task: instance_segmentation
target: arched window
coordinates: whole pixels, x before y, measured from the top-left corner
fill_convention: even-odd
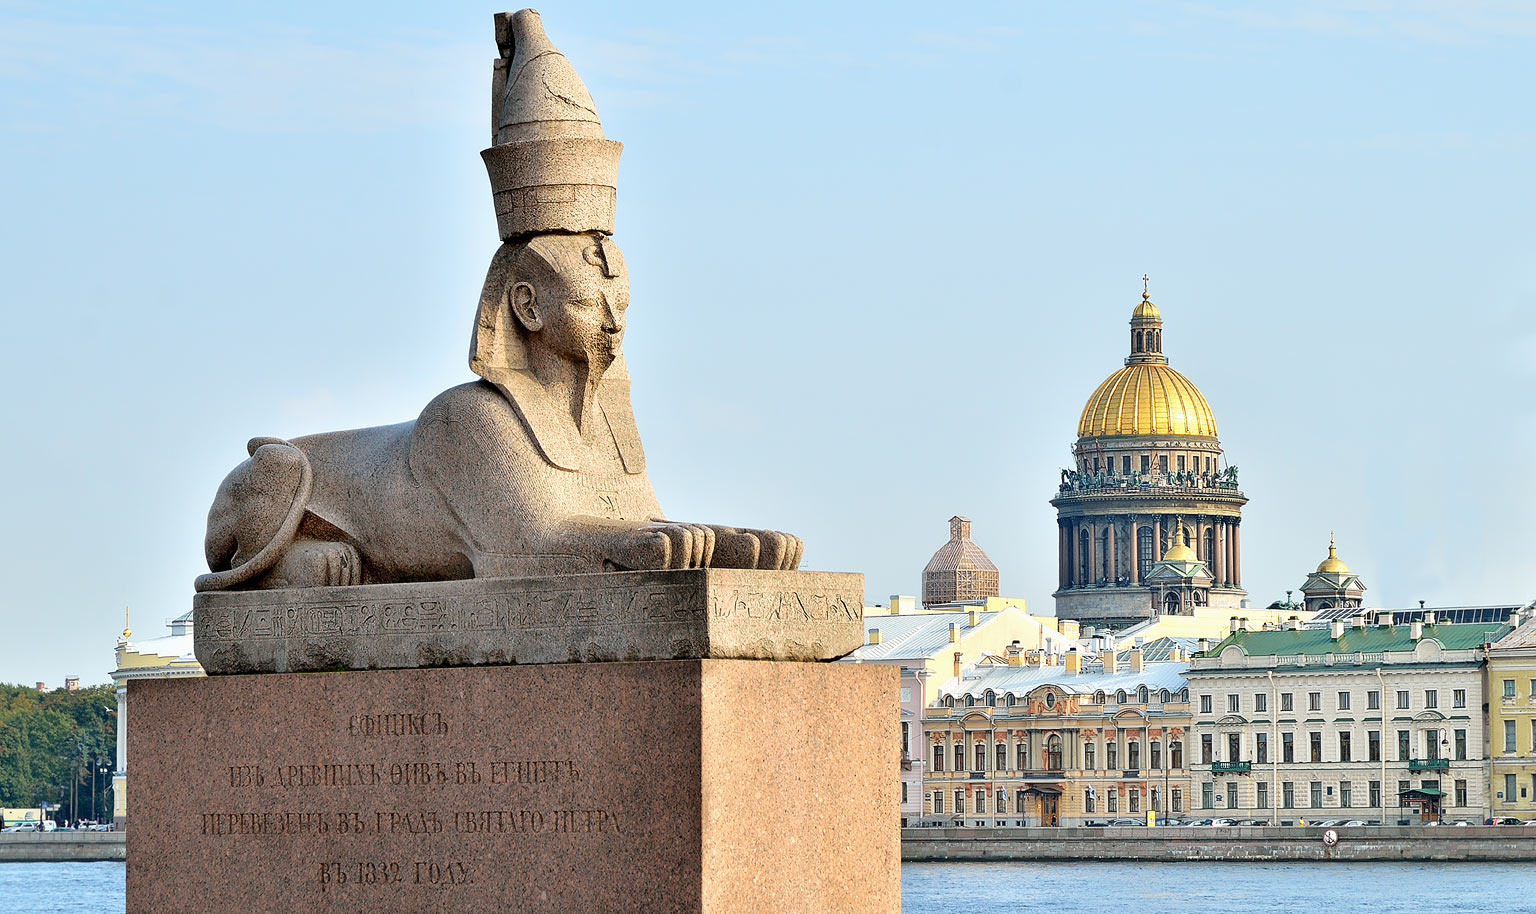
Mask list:
[[[1102,705],[1106,702],[1106,696],[1105,692],[1101,690],[1097,690],[1094,694],[1093,699],[1095,704]]]
[[[1111,770],[1119,768],[1119,759],[1118,742],[1109,740],[1106,744],[1106,768]]]
[[[1083,751],[1084,766],[1085,770],[1095,770],[1095,756],[1096,748],[1092,740],[1085,740]]]
[[[1164,704],[1168,703],[1171,698],[1170,692],[1166,689],[1160,691],[1160,702]]]
[[[1148,702],[1149,691],[1147,687],[1143,685],[1138,690],[1138,701],[1142,704],[1147,704]]]
[[[995,770],[1001,771],[1007,769],[1007,745],[1002,742],[997,742],[995,749],[995,753],[996,761]]]
[[[1047,739],[1046,756],[1046,767],[1050,770],[1058,771],[1063,769],[1062,758],[1061,739],[1059,735],[1052,735]]]
[[[1122,704],[1126,703],[1127,697],[1127,693],[1122,689],[1116,692],[1116,704]]]
[[[955,708],[955,701],[954,696],[950,695],[943,698],[943,705],[947,708]]]
[[[1140,749],[1139,742],[1133,740],[1128,743],[1127,760],[1127,768],[1133,770],[1140,770]]]
[[[1178,700],[1181,702],[1189,702],[1189,691],[1187,687],[1179,692]]]
[[[1090,537],[1087,528],[1082,528],[1079,532],[1079,584],[1090,584],[1090,564],[1089,560],[1090,544]]]
[[[1155,770],[1162,768],[1162,746],[1160,741],[1156,740],[1152,740],[1149,744],[1150,750],[1150,767]]]
[[[1214,557],[1216,553],[1216,535],[1214,527],[1206,529],[1204,536],[1204,552],[1201,558],[1210,565],[1214,565]],[[1214,568],[1209,568],[1210,571],[1214,574]]]
[[[986,746],[979,742],[974,745],[974,764],[973,771],[980,772],[985,770],[986,756]]]
[[[994,691],[988,688],[985,693],[985,703],[988,707],[995,708],[996,706],[996,695]]]
[[[1180,599],[1178,594],[1174,592],[1170,592],[1164,595],[1163,604],[1163,613],[1167,615],[1178,615],[1180,611]]]
[[[1134,335],[1134,350],[1137,354],[1143,352],[1143,331],[1136,331]]]
[[[1013,708],[1016,704],[1016,696],[1012,693],[1007,693],[1006,704],[1008,708]]]
[[[967,708],[974,707],[975,703],[975,697],[971,694],[967,694],[965,697],[965,705]]]
[[[1159,557],[1155,555],[1153,543],[1154,535],[1152,528],[1148,526],[1139,526],[1137,530],[1138,557],[1137,578],[1138,583],[1144,580]]]
[[[1181,741],[1177,740],[1172,740],[1169,745],[1169,767],[1175,769],[1180,769],[1184,768],[1183,749]]]

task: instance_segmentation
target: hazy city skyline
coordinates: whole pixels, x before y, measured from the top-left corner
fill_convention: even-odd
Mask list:
[[[1057,579],[1053,496],[1085,400],[1125,356],[1128,318],[1148,272],[1171,364],[1206,394],[1244,491],[1244,584],[1256,606],[1284,597],[1325,556],[1330,530],[1376,606],[1523,601],[1536,597],[1530,574],[1536,277],[1529,86],[1536,13],[1520,3],[1313,3],[1290,5],[1115,4],[1092,9],[781,4],[773,9],[542,3],[548,34],[582,72],[610,137],[623,142],[616,235],[633,275],[627,354],[653,483],[670,516],[775,526],[805,537],[805,568],[865,572],[869,602],[920,590],[920,571],[959,513],[1002,572],[1002,592],[1047,608]],[[471,379],[464,361],[477,292],[497,240],[483,166],[492,8],[473,4],[211,7],[183,3],[65,8],[23,3],[0,8],[0,187],[7,324],[4,573],[2,681],[105,681],[125,603],[142,635],[189,608],[208,503],[248,438],[406,421],[442,388]]]

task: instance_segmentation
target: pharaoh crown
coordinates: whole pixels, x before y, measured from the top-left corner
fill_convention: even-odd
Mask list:
[[[593,99],[566,57],[548,41],[537,10],[496,14],[496,37],[501,56],[494,64],[492,99],[493,145],[482,152],[493,190],[500,237],[506,242],[546,232],[613,232],[618,164],[623,144],[605,138]]]

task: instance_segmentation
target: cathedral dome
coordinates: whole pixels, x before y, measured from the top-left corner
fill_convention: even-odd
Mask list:
[[[1209,404],[1195,385],[1183,375],[1164,364],[1140,362],[1128,365],[1115,372],[1101,384],[1089,399],[1080,418],[1078,437],[1169,435],[1217,436],[1217,426]]]
[[[996,566],[985,553],[970,537],[971,522],[968,518],[957,516],[950,518],[951,538],[931,558],[923,572],[923,602],[925,606],[983,599],[1000,595],[1000,576]]]
[[[1216,438],[1217,426],[1209,404],[1196,386],[1184,376],[1169,366],[1162,350],[1162,320],[1159,311],[1146,291],[1133,310],[1131,351],[1125,366],[1108,377],[1090,397],[1081,415],[1078,431],[1078,438],[1175,435]]]

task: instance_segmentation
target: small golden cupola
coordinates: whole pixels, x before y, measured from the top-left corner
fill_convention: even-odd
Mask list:
[[[1162,562],[1198,562],[1199,560],[1195,552],[1188,544],[1186,540],[1185,529],[1181,521],[1178,524],[1175,540],[1163,557]]]
[[[1351,571],[1347,564],[1338,558],[1334,536],[1331,532],[1327,558],[1316,567],[1317,574],[1350,574]]]
[[[1313,612],[1321,612],[1329,610],[1352,610],[1363,606],[1363,597],[1366,587],[1361,580],[1338,555],[1333,535],[1331,533],[1328,555],[1306,579],[1301,588],[1304,595],[1306,609]]]

